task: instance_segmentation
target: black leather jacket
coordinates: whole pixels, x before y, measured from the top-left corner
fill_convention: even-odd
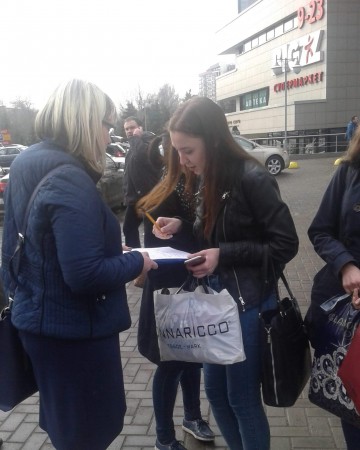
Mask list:
[[[238,304],[240,312],[259,304],[268,295],[274,284],[274,278],[271,274],[270,264],[265,264],[267,258],[271,258],[277,273],[298,253],[298,239],[295,227],[287,205],[282,201],[276,179],[261,166],[252,160],[240,160],[234,167],[229,190],[220,194],[221,207],[212,234],[211,241],[206,245],[210,248],[218,247],[220,249],[219,264],[217,270],[222,286],[228,290]],[[201,225],[197,219],[195,226],[195,230]],[[266,279],[271,281],[265,286]]]

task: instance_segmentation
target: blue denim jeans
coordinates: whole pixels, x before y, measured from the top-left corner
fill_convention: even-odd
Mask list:
[[[270,450],[270,433],[268,421],[262,403],[260,384],[260,353],[259,330],[259,307],[254,307],[241,314],[240,317],[246,360],[242,362],[230,365],[224,365],[204,364],[204,377],[206,394],[211,406],[212,411],[218,426],[230,450]],[[262,305],[263,311],[276,306],[275,296],[271,295]]]
[[[175,431],[173,419],[173,414],[179,382],[181,384],[184,409],[184,416],[186,420],[195,420],[201,418],[200,401],[200,389],[201,367],[199,364],[170,361],[160,363],[155,373],[153,381],[153,402],[155,415],[157,440],[163,444],[170,444],[175,438]]]

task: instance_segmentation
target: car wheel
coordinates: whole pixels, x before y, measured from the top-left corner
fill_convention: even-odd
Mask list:
[[[274,155],[267,159],[265,166],[269,172],[271,174],[276,176],[277,175],[280,173],[284,166],[284,162],[282,160],[279,156]]]

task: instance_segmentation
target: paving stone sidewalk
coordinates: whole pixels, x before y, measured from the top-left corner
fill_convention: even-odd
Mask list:
[[[304,313],[310,301],[310,292],[313,276],[323,263],[314,252],[307,236],[307,229],[314,215],[326,186],[335,169],[333,163],[336,158],[332,156],[326,158],[302,160],[298,161],[299,169],[285,171],[278,178],[282,196],[291,209],[300,239],[300,249],[298,255],[287,266],[286,270],[288,279]],[[127,402],[128,407],[123,432],[110,446],[108,450],[149,450],[154,448],[155,436],[154,412],[152,405],[152,378],[155,366],[140,355],[137,349],[137,330],[140,302],[141,290],[129,283],[127,290],[132,319],[132,328],[120,335]],[[271,450],[331,450],[346,449],[339,419],[312,405],[307,399],[307,387],[293,408],[266,408],[271,428]],[[34,395],[10,412],[6,413],[0,411],[0,437],[4,439],[3,450],[54,450],[45,432],[38,427],[38,396]],[[178,439],[185,441],[185,445],[188,450],[223,450],[227,448],[212,417],[202,385],[201,398],[203,415],[210,423],[216,434],[215,444],[201,444],[190,436],[185,436],[181,428],[183,413],[181,392],[178,396],[174,416]]]

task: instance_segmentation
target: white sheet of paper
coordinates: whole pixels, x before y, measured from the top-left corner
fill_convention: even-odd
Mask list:
[[[189,253],[175,249],[171,247],[158,247],[156,248],[135,248],[131,250],[134,251],[147,252],[150,258],[156,261],[159,260],[165,260],[169,259],[180,260],[187,260]]]

